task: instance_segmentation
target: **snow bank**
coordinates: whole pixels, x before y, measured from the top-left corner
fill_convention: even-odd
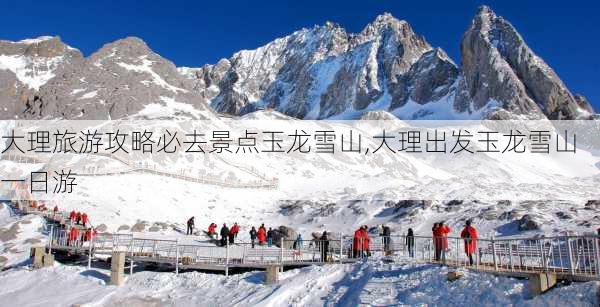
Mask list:
[[[30,306],[41,304],[48,306],[82,304],[93,306],[112,306],[117,305],[140,306],[152,305],[185,306],[264,306],[385,305],[502,306],[553,306],[565,303],[576,306],[593,306],[597,303],[595,298],[598,283],[592,282],[559,286],[545,294],[532,299],[527,299],[527,281],[495,276],[490,274],[466,272],[464,277],[454,282],[446,281],[447,268],[432,265],[414,264],[388,264],[377,262],[302,268],[283,273],[278,284],[268,286],[262,284],[263,272],[252,272],[226,277],[222,275],[191,272],[176,275],[172,273],[142,272],[133,274],[122,287],[107,286],[109,272],[105,270],[92,270],[60,265],[35,271],[16,269],[0,273],[0,306]]]

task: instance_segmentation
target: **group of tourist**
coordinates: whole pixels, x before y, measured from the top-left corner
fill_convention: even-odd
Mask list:
[[[445,262],[448,248],[448,235],[452,229],[443,222],[438,222],[433,225],[432,230],[434,257],[435,261]],[[363,225],[354,232],[350,257],[356,258],[371,257],[371,239],[369,233],[369,226]],[[233,245],[240,230],[239,224],[235,223],[230,229],[225,223],[222,226],[219,233],[217,233],[217,223],[211,223],[208,228],[207,235],[221,246],[225,246],[228,243]],[[258,229],[253,225],[249,231],[251,246],[254,249],[256,244],[271,247],[273,243],[275,231],[271,228],[267,229],[263,223]],[[471,265],[473,264],[473,253],[475,252],[477,244],[477,230],[471,225],[471,221],[467,221],[460,235],[464,242],[465,252]],[[381,225],[379,235],[383,243],[383,250],[386,256],[392,253],[391,240],[392,236],[390,227],[385,225]],[[407,249],[409,257],[415,257],[415,237],[413,229],[409,228],[406,234],[403,242]],[[328,259],[327,251],[329,248],[329,241],[326,230],[322,235],[315,237],[315,241],[322,252],[322,259]],[[302,237],[299,233],[293,244],[293,249],[298,250],[303,247],[303,241]],[[187,221],[187,234],[192,236],[194,227],[194,216]]]

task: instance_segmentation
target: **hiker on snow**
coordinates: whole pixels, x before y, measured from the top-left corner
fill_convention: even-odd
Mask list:
[[[320,240],[321,256],[321,261],[323,262],[327,262],[328,260],[328,254],[329,242],[328,238],[327,233],[325,230],[322,235],[319,240]]]
[[[267,236],[264,224],[260,226],[257,234],[259,243],[259,245],[264,245],[266,242],[266,238]]]
[[[194,222],[194,216],[192,216],[192,217],[188,219],[187,224],[187,230],[186,234],[188,235],[192,235],[193,234]]]
[[[226,225],[225,222],[220,230],[221,240],[220,239],[221,246],[225,246],[227,243],[227,238],[229,234],[229,229]]]
[[[83,213],[81,217],[83,227],[85,228],[88,222],[88,215],[85,213]]]
[[[71,246],[75,245],[79,238],[79,231],[77,227],[71,227],[69,234],[69,238],[68,243],[67,245]]]
[[[215,239],[217,225],[215,223],[211,223],[208,228],[208,235],[211,239]]]
[[[301,234],[298,234],[297,238],[296,239],[293,244],[293,249],[300,250],[298,249],[302,249],[302,245],[303,245],[302,241],[303,241]]]
[[[74,222],[75,224],[76,218],[76,213],[73,209],[70,213],[69,218],[73,224]]]
[[[249,232],[250,237],[251,241],[251,245],[253,249],[255,246],[255,241],[257,237],[257,232],[254,226],[252,226],[252,228]]]
[[[361,227],[357,229],[354,233],[353,242],[352,246],[353,258],[357,258],[362,257],[363,236],[363,232],[362,225]]]
[[[369,236],[368,227],[369,226],[365,225],[363,227],[363,235],[362,233],[363,239],[363,251],[366,255],[366,257],[367,257],[371,256],[370,249],[370,240]]]
[[[273,236],[273,232],[271,228],[269,226],[269,229],[266,234],[267,241],[268,243],[268,247],[271,247],[272,246]]]
[[[409,228],[406,236],[406,240],[405,245],[407,246],[409,253],[409,257],[414,258],[414,250],[415,240],[413,230],[412,228]]]
[[[448,240],[447,236],[451,230],[448,226],[444,225],[444,222],[439,222],[434,232],[434,237],[436,242],[436,260],[440,261],[445,262],[446,258],[446,251],[448,248]]]
[[[237,235],[237,234],[239,231],[239,227],[237,223],[234,223],[234,224],[230,230],[228,235],[229,241],[230,244],[234,244],[234,240]]]
[[[391,231],[389,227],[385,225],[382,225],[382,230],[381,234],[384,247],[384,251],[387,256],[390,252]]]
[[[473,260],[473,253],[475,252],[477,245],[477,239],[478,235],[476,229],[471,226],[471,220],[466,220],[465,227],[462,231],[460,235],[464,240],[465,253],[469,259],[469,265],[473,265],[474,261]]]

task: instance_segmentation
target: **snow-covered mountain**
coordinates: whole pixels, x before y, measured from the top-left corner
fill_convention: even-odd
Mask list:
[[[333,23],[300,30],[253,50],[243,50],[217,63],[197,68],[178,67],[154,52],[139,38],[126,38],[106,45],[86,59],[78,50],[63,44],[58,37],[44,37],[16,42],[0,41],[0,118],[64,118],[68,119],[147,118],[211,118],[214,114],[209,106],[218,112],[233,115],[243,115],[259,109],[270,108],[293,117],[305,119],[357,119],[372,111],[387,111],[402,119],[542,118],[561,119],[587,118],[594,114],[591,106],[583,96],[572,94],[549,66],[530,49],[512,25],[485,6],[480,8],[463,37],[461,67],[457,66],[441,49],[433,47],[407,23],[386,13],[379,16],[359,33],[350,33]]]
[[[62,43],[58,37],[50,38],[45,37],[17,42],[0,41],[0,103],[5,109],[0,118],[6,119],[23,118],[108,119],[132,117],[139,118],[179,118],[206,119],[213,116],[213,112],[198,93],[192,90],[193,83],[181,75],[174,64],[156,54],[140,39],[130,37],[107,44],[88,58],[84,58],[80,52]]]
[[[379,16],[359,33],[353,34],[332,23],[301,30],[254,50],[241,51],[215,65],[208,65],[198,69],[186,70],[186,76],[196,80],[197,90],[203,93],[216,111],[237,115],[244,114],[262,108],[271,108],[294,117],[309,119],[338,118],[358,118],[367,111],[378,110],[388,111],[403,119],[512,118],[522,115],[532,118],[570,119],[588,117],[593,111],[583,96],[573,96],[553,70],[527,46],[513,26],[504,19],[495,15],[488,7],[482,6],[474,18],[462,41],[462,70],[441,49],[430,46],[424,38],[415,33],[408,23],[397,19],[387,13]]]

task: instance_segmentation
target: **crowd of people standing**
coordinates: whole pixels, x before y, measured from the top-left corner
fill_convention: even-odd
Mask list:
[[[432,238],[434,253],[434,260],[441,262],[445,262],[448,249],[448,236],[452,229],[443,222],[436,222],[432,228]],[[371,256],[371,250],[372,244],[370,234],[370,228],[366,225],[362,225],[354,232],[351,249],[350,257],[355,258],[362,258]],[[234,243],[240,231],[240,227],[237,222],[230,228],[224,223],[217,235],[217,223],[211,223],[208,228],[207,235],[221,246]],[[274,238],[274,229],[265,227],[264,223],[257,228],[252,226],[248,233],[250,238],[251,247],[254,249],[256,245],[272,247]],[[471,224],[470,220],[465,223],[464,229],[460,232],[460,236],[464,241],[464,250],[471,265],[474,263],[473,255],[476,249],[478,235],[476,230]],[[389,255],[393,252],[392,243],[392,231],[390,227],[384,224],[379,229],[379,234],[383,247],[384,254]],[[409,257],[415,257],[415,235],[412,228],[408,228],[403,240]],[[318,243],[322,259],[328,259],[329,241],[327,230],[318,237],[314,237],[314,241]],[[303,241],[302,237],[299,233],[293,244],[293,249],[298,250],[303,248]],[[194,222],[193,217],[188,220],[187,227],[187,235],[193,234]]]

